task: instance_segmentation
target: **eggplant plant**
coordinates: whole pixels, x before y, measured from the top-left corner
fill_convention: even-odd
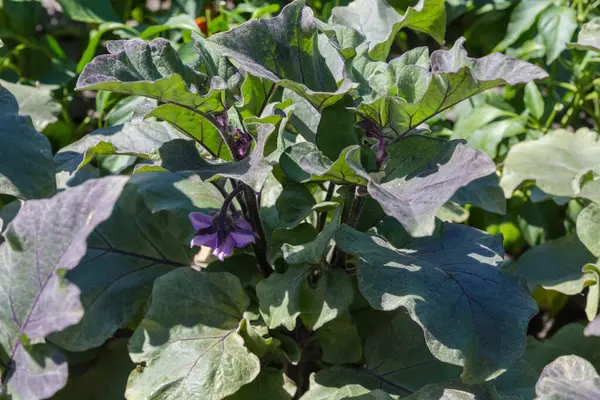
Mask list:
[[[48,141],[22,116],[10,91],[0,87],[0,141],[11,145],[0,148],[0,192],[8,204],[0,210],[3,233],[0,246],[0,362],[2,373],[2,396],[16,400],[89,398],[142,400],[346,399],[532,398],[539,374],[523,359],[528,323],[538,310],[524,278],[504,256],[502,236],[443,220],[443,211],[454,204],[471,204],[494,213],[505,202],[494,162],[486,152],[468,147],[462,139],[449,140],[432,135],[427,122],[447,109],[488,89],[546,78],[548,74],[538,66],[497,53],[480,58],[469,58],[461,38],[449,48],[431,52],[424,46],[393,55],[389,54],[400,30],[413,30],[443,44],[446,14],[443,1],[421,0],[401,14],[383,0],[359,0],[333,9],[328,23],[318,20],[302,0],[296,0],[274,18],[253,20],[207,38],[193,35],[195,60],[187,64],[169,41],[161,37],[148,42],[138,38],[108,41],[107,52],[83,67],[76,89],[145,97],[125,124],[101,128],[52,154]],[[99,156],[132,155],[136,161],[112,176],[102,176],[94,166]],[[551,372],[573,359],[550,365],[536,389],[539,397],[551,392],[558,375]],[[505,192],[530,177],[502,177]],[[198,257],[200,248],[209,249],[213,257]]]

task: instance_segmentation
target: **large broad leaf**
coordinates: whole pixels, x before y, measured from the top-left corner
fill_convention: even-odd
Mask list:
[[[523,34],[533,26],[539,14],[553,4],[552,0],[524,0],[519,2],[512,12],[504,40],[495,47],[494,51],[503,51],[518,40]]]
[[[372,197],[379,202],[385,213],[397,219],[412,236],[425,236],[433,234],[435,214],[455,193],[458,189],[479,178],[485,177],[496,170],[494,162],[482,152],[465,147],[460,140],[448,141],[443,139],[421,136],[409,136],[387,147],[388,161],[384,169],[385,174],[383,178],[367,174],[355,155],[349,163],[355,172],[370,180],[367,188]]]
[[[233,60],[241,68],[253,75],[267,79],[281,86],[292,90],[309,100],[318,110],[333,104],[342,98],[353,86],[349,79],[344,79],[339,85],[318,49],[318,22],[315,18],[311,9],[305,6],[304,1],[297,0],[284,8],[276,18],[250,21],[227,32],[219,33],[210,37],[208,41],[216,45],[219,51]]]
[[[74,369],[79,368],[84,369],[84,372],[76,375],[74,373],[65,387],[52,398],[54,400],[70,400],[74,399],[97,400],[125,400],[124,395],[128,376],[135,367],[128,355],[127,346],[128,339],[122,338],[109,341],[101,350],[99,355],[93,361],[90,365],[81,365],[75,364]]]
[[[511,197],[513,192],[523,181],[534,180],[537,186],[545,193],[556,196],[583,197],[593,200],[600,200],[600,181],[585,178],[589,173],[596,174],[600,173],[600,146],[597,133],[583,127],[574,133],[566,130],[559,130],[553,131],[537,140],[522,142],[512,146],[504,162],[503,174],[500,182],[507,198]]]
[[[462,225],[443,224],[439,237],[412,239],[407,234],[403,240],[397,238],[393,241],[401,250],[393,247],[381,238],[358,232],[344,225],[336,232],[336,243],[345,251],[359,256],[358,277],[360,290],[374,309],[393,310],[401,306],[407,309],[411,318],[423,328],[428,347],[435,357],[445,362],[463,367],[462,379],[466,382],[479,382],[495,377],[514,364],[524,351],[526,329],[529,321],[537,311],[536,305],[518,277],[501,269],[503,249],[501,239]],[[398,226],[392,223],[387,230],[398,233]]]
[[[586,24],[582,25],[581,29],[578,35],[577,43],[567,43],[567,48],[576,48],[582,50],[588,50],[598,52],[600,52],[600,17],[596,17]]]
[[[385,60],[400,29],[407,28],[427,33],[433,37],[438,43],[443,43],[445,34],[446,22],[446,14],[444,0],[419,0],[415,6],[407,8],[405,14],[401,15],[384,0],[357,0],[344,7],[335,7],[332,11],[330,22],[347,26],[354,29],[364,36],[369,43],[369,55],[376,60]]]
[[[372,91],[358,108],[358,113],[374,121],[384,130],[383,134],[394,138],[403,135],[435,115],[455,104],[485,90],[505,84],[513,85],[547,77],[547,73],[537,66],[496,53],[478,59],[470,58],[463,46],[465,39],[461,37],[450,50],[439,50],[432,53],[428,64],[424,62],[421,52],[414,52],[418,57],[401,57],[390,62],[386,70],[367,79]]]
[[[16,99],[8,90],[0,85],[0,140],[3,144],[0,148],[0,193],[12,195],[16,197],[25,199],[45,197],[53,195],[57,189],[54,176],[54,169],[50,144],[46,137],[34,130],[28,118],[19,116],[19,107]]]
[[[83,317],[83,310],[79,297],[79,289],[65,279],[65,273],[77,265],[86,252],[86,240],[96,226],[108,218],[127,181],[126,177],[111,177],[98,180],[93,180],[63,192],[50,199],[26,201],[4,233],[5,241],[0,247],[0,300],[5,305],[0,312],[0,324],[3,334],[0,339],[2,363],[5,367],[3,382],[4,390],[15,399],[41,399],[50,397],[66,383],[67,367],[61,355],[48,345],[38,344],[46,336],[76,323]]]
[[[140,124],[127,123],[122,125],[95,130],[78,141],[64,147],[56,154],[54,159],[59,171],[64,171],[70,175],[81,169],[99,155],[131,155],[150,160],[161,156],[159,150],[166,142],[178,139],[182,141],[182,136],[163,122],[146,121]],[[169,160],[161,160],[167,162]]]
[[[144,363],[144,367],[134,370],[129,379],[126,395],[127,399],[219,400],[233,394],[244,385],[254,380],[260,372],[260,360],[244,346],[244,341],[236,331],[249,304],[249,300],[237,278],[229,273],[214,273],[198,272],[190,268],[182,268],[156,280],[149,310],[130,340],[130,355],[135,363]]]
[[[566,47],[566,43],[570,41],[574,33],[578,26],[577,17],[577,13],[574,9],[567,6],[553,6],[543,11],[540,15],[538,22],[538,30],[542,38],[546,51],[546,56],[547,64],[550,64],[559,57],[562,52]]]
[[[536,385],[536,400],[580,400],[595,399],[600,397],[600,377],[591,363],[583,358],[573,355],[560,357],[545,367]]]
[[[189,248],[188,239],[193,232],[186,215],[198,209],[204,212],[217,211],[222,203],[222,198],[216,189],[193,176],[187,178],[169,173],[142,173],[133,177],[130,184],[116,205],[112,216],[92,233],[88,241],[88,250],[80,265],[65,277],[79,288],[85,313],[81,322],[50,337],[53,342],[70,351],[83,351],[100,345],[118,329],[137,319],[144,308],[156,278],[178,267],[189,267],[193,262],[194,250]]]
[[[46,126],[57,121],[57,115],[61,112],[62,106],[53,99],[51,90],[44,86],[36,87],[0,81],[0,85],[9,90],[15,97],[18,103],[20,115],[30,116],[33,122],[35,130],[43,131]]]
[[[107,46],[110,54],[99,56],[86,66],[79,78],[77,85],[78,89],[106,90],[126,94],[143,96],[158,100],[166,104],[158,107],[149,114],[158,117],[174,124],[202,143],[212,155],[221,154],[222,144],[217,127],[223,129],[222,123],[209,113],[225,112],[225,91],[227,87],[226,77],[211,74],[216,71],[206,69],[212,60],[207,52],[199,53],[198,65],[190,66],[184,65],[176,51],[167,40],[160,38],[147,43],[139,39],[135,39],[109,42]]]

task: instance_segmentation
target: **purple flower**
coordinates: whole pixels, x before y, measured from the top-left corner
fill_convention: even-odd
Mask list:
[[[252,230],[250,223],[243,219],[229,215],[221,213],[212,216],[198,212],[192,212],[189,216],[192,225],[196,232],[194,237],[191,242],[191,247],[198,246],[206,246],[214,249],[212,254],[223,261],[225,257],[231,253],[234,247],[242,248],[249,244],[255,242],[256,235]]]
[[[246,132],[236,127],[234,138],[237,152],[240,157],[244,158],[249,150],[252,140],[251,135]]]
[[[379,141],[377,146],[376,153],[376,160],[378,168],[380,168],[384,161],[386,156],[385,145],[386,147],[385,139],[381,133],[381,129],[373,120],[366,118],[357,123],[358,126],[364,129],[367,137],[376,139]]]

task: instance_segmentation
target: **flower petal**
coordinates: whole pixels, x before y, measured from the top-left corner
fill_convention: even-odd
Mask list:
[[[255,238],[253,234],[238,232],[231,232],[231,236],[235,241],[236,242],[235,246],[240,248],[244,247],[250,243],[255,243]]]
[[[228,256],[232,251],[235,244],[234,240],[231,236],[227,236],[227,237],[224,243],[219,247],[215,248],[215,249],[212,254],[217,257],[220,261],[224,261],[225,256]]]
[[[210,227],[212,224],[212,216],[199,212],[193,212],[189,214],[189,218],[192,225],[195,230],[197,230]]]
[[[234,222],[236,227],[242,229],[249,231],[252,231],[252,227],[250,223],[247,221],[243,219],[236,219]]]
[[[201,235],[199,235],[194,237],[191,242],[191,246],[189,247],[200,246],[207,246],[213,248],[217,246],[217,232],[209,234]]]

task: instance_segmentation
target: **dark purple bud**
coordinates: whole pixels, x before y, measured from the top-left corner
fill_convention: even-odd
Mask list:
[[[367,137],[374,138],[381,138],[381,129],[378,124],[375,123],[372,119],[366,118],[364,119],[357,123],[358,124],[356,125],[365,130]]]
[[[243,158],[247,155],[251,144],[252,140],[251,136],[246,132],[236,127],[234,138],[235,140],[236,150],[239,156]]]

